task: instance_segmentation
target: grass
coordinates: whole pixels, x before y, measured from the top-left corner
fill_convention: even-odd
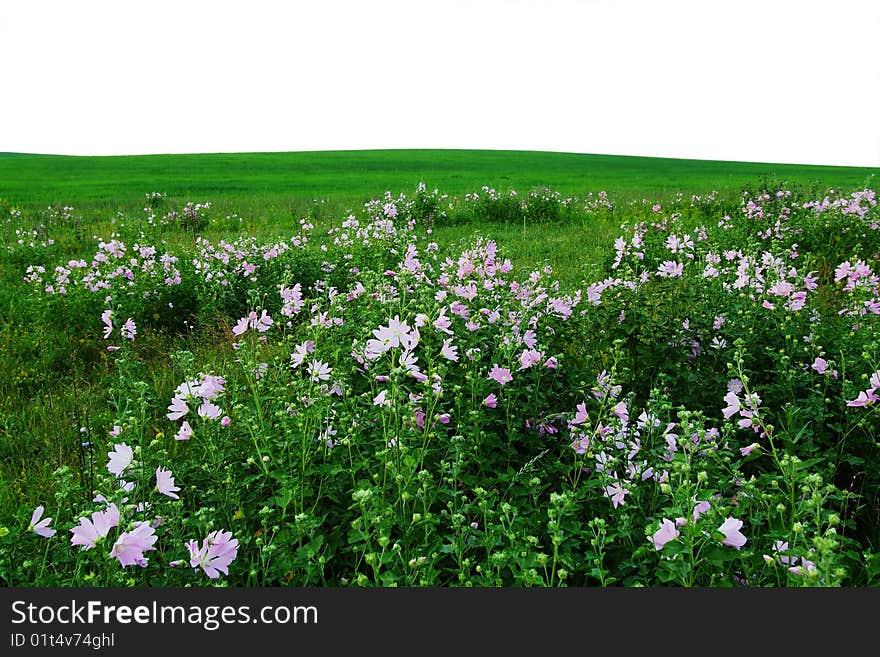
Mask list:
[[[209,200],[217,206],[260,215],[300,209],[321,199],[334,206],[357,205],[386,191],[412,193],[420,181],[456,197],[486,185],[522,191],[547,185],[563,194],[582,194],[607,190],[617,198],[663,200],[679,192],[701,194],[716,190],[722,194],[735,194],[745,183],[768,176],[818,188],[867,186],[880,170],[873,168],[771,164],[520,151],[424,150],[377,150],[373,151],[348,151],[83,157],[0,153],[0,197],[16,204],[39,207],[54,204],[71,204],[80,209],[140,208],[145,193],[155,191],[194,201]]]

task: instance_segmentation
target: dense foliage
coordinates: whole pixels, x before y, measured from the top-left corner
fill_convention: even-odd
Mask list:
[[[217,215],[208,204],[188,203],[172,211],[162,194],[150,194],[143,216],[116,216],[111,234],[95,235],[89,252],[71,253],[88,241],[72,208],[53,208],[34,216],[6,204],[4,263],[25,279],[41,323],[62,322],[80,363],[112,364],[107,407],[83,420],[78,460],[56,469],[53,488],[42,499],[23,499],[0,518],[0,580],[9,585],[232,585],[583,586],[873,586],[880,575],[880,455],[878,451],[880,210],[872,190],[810,196],[804,189],[759,184],[726,205],[713,195],[616,207],[606,194],[575,199],[542,188],[522,195],[485,188],[457,202],[421,186],[412,197],[386,195],[319,231],[305,218],[290,235],[217,238],[208,229],[234,231],[241,217]],[[560,285],[549,266],[522,271],[504,245],[478,236],[463,244],[439,245],[432,230],[454,222],[554,225],[600,218],[617,220],[620,233],[579,286]],[[200,355],[155,337],[196,333],[213,341]]]

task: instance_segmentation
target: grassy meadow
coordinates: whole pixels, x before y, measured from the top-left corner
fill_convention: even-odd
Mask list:
[[[507,151],[391,150],[100,157],[0,154],[0,531],[0,583],[186,585],[169,537],[233,530],[235,549],[217,558],[207,546],[189,554],[214,581],[207,557],[230,569],[233,584],[628,585],[801,585],[813,571],[819,584],[874,583],[880,576],[875,392],[880,386],[880,345],[873,335],[877,302],[877,169]],[[113,550],[123,569],[115,572],[92,549],[39,555],[43,535],[21,536],[34,507],[44,504],[64,543],[97,492],[139,532],[149,519],[167,540],[144,548],[172,574],[149,575],[141,555],[126,561],[123,529]],[[165,466],[184,484],[180,501],[158,479]],[[156,466],[156,487],[143,486]]]

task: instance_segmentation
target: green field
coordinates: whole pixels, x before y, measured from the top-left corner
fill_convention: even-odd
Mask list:
[[[17,204],[42,205],[65,203],[81,208],[140,207],[144,193],[158,191],[195,201],[209,200],[220,207],[231,207],[238,211],[267,212],[305,207],[319,198],[338,206],[357,204],[387,191],[411,193],[421,181],[452,196],[474,191],[485,185],[521,191],[546,186],[565,194],[580,194],[606,190],[617,198],[662,200],[680,192],[702,194],[716,190],[722,194],[736,193],[745,184],[766,176],[817,188],[869,186],[880,169],[869,168],[771,164],[520,151],[417,150],[353,151],[82,157],[45,155],[0,154],[0,197]]]
[[[31,210],[69,204],[99,231],[108,226],[101,223],[117,211],[141,212],[147,192],[166,192],[170,208],[187,202],[210,202],[215,214],[237,213],[247,219],[247,234],[272,235],[306,215],[318,226],[388,192],[412,195],[421,181],[456,200],[487,185],[501,192],[515,190],[521,193],[546,187],[565,195],[585,196],[606,190],[619,208],[629,203],[660,202],[716,191],[719,199],[735,208],[742,187],[765,179],[801,186],[816,198],[829,188],[853,189],[871,187],[880,169],[874,168],[776,164],[525,151],[449,150],[375,150],[268,153],[202,154],[89,157],[0,153],[0,199]],[[588,231],[582,221],[557,224],[551,232],[543,226],[505,224],[438,226],[436,236],[441,243],[454,243],[477,232],[507,246],[526,266],[549,263],[565,283],[576,284],[582,279],[583,269],[607,249],[620,221],[590,223]]]
[[[778,539],[793,540],[792,520],[815,516],[819,551],[800,546],[800,557],[824,561],[822,577],[844,580],[832,566],[846,562],[851,583],[880,581],[880,532],[870,511],[880,497],[875,409],[862,413],[880,375],[880,343],[873,328],[880,304],[876,283],[880,207],[873,192],[880,169],[684,160],[541,152],[418,150],[100,157],[0,154],[0,583],[139,582],[67,549],[69,525],[91,505],[95,479],[107,481],[106,456],[120,432],[160,466],[168,461],[187,488],[177,531],[188,533],[202,492],[221,526],[235,529],[243,547],[238,583],[346,582],[361,566],[364,535],[339,544],[352,500],[365,499],[354,472],[379,473],[372,457],[385,454],[421,421],[411,407],[423,397],[410,394],[386,431],[385,401],[376,386],[394,377],[360,376],[353,351],[395,318],[439,317],[468,310],[446,295],[488,304],[456,319],[455,353],[419,346],[425,365],[446,377],[435,426],[428,423],[420,447],[441,469],[450,465],[451,445],[486,445],[458,454],[475,483],[495,496],[485,510],[519,496],[520,529],[484,516],[500,541],[541,535],[558,487],[570,484],[572,524],[566,568],[580,569],[592,530],[582,519],[605,514],[617,542],[615,561],[631,583],[651,581],[657,551],[644,538],[675,531],[671,519],[689,515],[705,480],[715,482],[732,501],[709,522],[748,519],[747,564],[765,569],[762,553]],[[609,486],[583,482],[574,419],[612,368],[634,409],[655,408],[687,435],[700,437],[690,409],[723,428],[725,457],[682,471],[677,501],[634,475],[625,485],[645,488],[639,507],[608,502]],[[202,440],[213,427],[191,414],[204,455],[171,459],[188,439],[165,411],[178,386],[198,371],[229,376],[230,439]],[[460,564],[449,570],[444,525],[412,535],[406,503],[425,491],[384,490],[389,507],[363,526],[391,517],[425,554],[436,554],[436,576],[390,570],[403,583],[470,582],[464,552],[476,551],[492,571],[495,545],[461,542]],[[312,479],[338,488],[326,513],[343,519],[277,537],[279,552],[300,559],[269,568],[252,541],[271,529],[256,511],[268,503],[305,519]],[[340,432],[360,425],[376,444],[330,469],[312,472],[311,436],[336,459],[330,434],[311,435],[337,414]],[[305,377],[290,361],[293,347],[309,349],[317,351],[308,367],[330,367],[359,391],[337,403],[328,392],[315,393],[323,369]],[[45,504],[60,529],[53,559],[33,557],[27,521],[37,504]],[[671,570],[661,581],[686,584],[728,582],[727,566],[740,552],[718,550],[710,531],[695,538],[716,550],[701,579]],[[267,307],[276,318],[268,343],[251,338],[255,359],[244,364],[232,329]],[[553,568],[541,575],[529,561],[472,580],[478,583],[557,583]],[[328,580],[305,549],[309,532],[323,532],[334,576]],[[839,551],[822,524],[832,511],[859,540]],[[305,310],[295,318],[282,308],[283,286],[302,283]],[[658,434],[652,439],[657,478],[679,449]],[[627,408],[597,402],[592,416],[625,429]],[[518,353],[519,322],[543,332],[540,347]],[[388,482],[419,482],[431,469],[414,460],[395,465],[413,470]],[[772,505],[755,489],[738,498],[746,473],[759,475]],[[251,444],[257,455],[282,454],[277,464],[252,473]],[[738,268],[755,268],[752,288],[733,294]],[[735,397],[733,379],[756,384],[762,398]],[[770,570],[759,579],[769,586],[802,581]],[[746,405],[765,399],[760,436]],[[457,485],[430,493],[440,500],[462,503]],[[112,306],[116,355],[102,336]],[[768,443],[756,467],[744,462],[759,440]],[[485,314],[488,323],[509,322],[508,335],[473,321]],[[607,584],[599,565],[579,580]],[[440,350],[440,323],[423,331]],[[137,337],[122,334],[125,317],[137,322]],[[572,432],[562,443],[535,431]],[[519,476],[535,466],[539,472],[524,489]],[[425,494],[424,509],[447,508]],[[533,301],[519,295],[541,280]],[[794,492],[813,490],[809,508]],[[453,428],[468,440],[445,441]],[[346,322],[331,324],[334,312],[345,312]],[[852,509],[844,492],[862,495]],[[514,371],[504,382],[499,362]],[[856,291],[840,290],[847,275]]]

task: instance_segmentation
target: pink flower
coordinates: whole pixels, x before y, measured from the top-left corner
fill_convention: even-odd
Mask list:
[[[519,358],[520,364],[520,370],[529,368],[541,362],[543,358],[543,353],[533,349],[528,349],[523,351]]]
[[[206,400],[213,400],[225,391],[225,379],[222,377],[215,376],[208,374],[210,375],[205,375],[202,381],[198,386],[199,396]]]
[[[658,267],[657,276],[662,277],[668,277],[672,278],[681,277],[683,273],[683,263],[672,261],[665,261]]]
[[[728,419],[732,416],[740,411],[741,405],[739,398],[733,391],[724,396],[724,400],[729,405],[722,410],[723,414],[726,419]]]
[[[261,316],[256,320],[251,320],[251,326],[257,329],[260,333],[265,332],[269,329],[273,322],[272,318],[267,314],[266,310],[262,310]]]
[[[676,528],[675,523],[671,520],[664,518],[661,523],[659,529],[650,537],[648,539],[655,547],[658,551],[662,550],[666,543],[676,539],[681,534]]]
[[[160,467],[157,467],[156,472],[157,490],[162,494],[174,499],[179,499],[179,496],[175,493],[181,489],[176,486],[171,471],[164,470]]]
[[[574,418],[571,422],[572,425],[582,424],[587,421],[588,415],[585,403],[581,403],[577,405],[577,410],[576,414]]]
[[[112,315],[112,311],[108,309],[102,312],[101,319],[105,326],[103,330],[103,338],[106,339],[108,338],[112,331],[113,327],[111,319]]]
[[[204,400],[197,410],[198,416],[213,420],[217,419],[222,413],[221,409],[210,401]]]
[[[544,362],[544,367],[548,369],[558,369],[558,362],[556,357],[550,357]]]
[[[819,374],[824,374],[827,368],[827,361],[823,358],[817,356],[811,367]]]
[[[222,427],[226,427],[230,426],[231,422],[231,418],[228,416],[223,416],[223,417],[220,422],[220,423]]]
[[[294,351],[291,357],[291,366],[295,368],[302,364],[310,353],[313,353],[315,348],[315,342],[308,340],[294,347]]]
[[[111,504],[106,510],[92,513],[91,520],[84,517],[79,517],[79,525],[69,530],[72,534],[71,541],[72,546],[80,545],[83,550],[89,550],[108,534],[110,529],[117,526],[119,522],[119,511],[115,504]]]
[[[624,503],[625,496],[630,492],[628,489],[624,488],[620,481],[615,481],[613,484],[605,487],[605,493],[606,497],[610,497],[614,508],[615,508]]]
[[[373,405],[391,407],[391,400],[387,398],[387,391],[383,389],[380,393],[373,398]]]
[[[702,514],[708,511],[712,507],[708,501],[697,501],[697,502],[693,510],[693,516],[694,522],[697,522]]]
[[[122,337],[133,341],[137,333],[137,329],[135,323],[132,318],[128,318],[126,322],[123,325],[120,330]]]
[[[493,392],[483,400],[483,404],[487,407],[493,409],[497,407],[497,397]]]
[[[333,371],[329,364],[318,360],[312,360],[308,367],[308,374],[312,382],[317,383],[321,381],[329,380],[330,376]]]
[[[175,436],[175,440],[181,441],[185,441],[190,439],[193,435],[193,431],[188,421],[184,421]]]
[[[178,395],[175,395],[172,400],[170,405],[167,407],[169,411],[166,417],[172,421],[176,421],[188,413],[189,409],[183,398]]]
[[[122,430],[122,427],[118,425],[114,425],[114,426],[108,433],[109,435],[114,437],[118,437]]]
[[[487,378],[494,380],[500,384],[505,385],[513,380],[510,370],[507,368],[500,368],[497,364],[493,364],[492,369]]]
[[[150,522],[140,521],[135,524],[135,528],[122,534],[118,537],[111,550],[110,555],[118,559],[122,568],[131,565],[137,565],[144,568],[147,564],[147,559],[143,556],[143,552],[154,550],[153,546],[158,538]]]
[[[243,317],[238,320],[232,331],[234,335],[239,336],[246,332],[248,328],[248,317]]]
[[[740,449],[741,455],[745,457],[749,455],[753,450],[759,447],[759,443],[753,443],[745,447]]]
[[[456,362],[459,361],[458,348],[452,344],[452,339],[446,339],[443,343],[441,350],[441,355],[448,360]]]
[[[878,397],[875,393],[875,389],[870,389],[865,391],[861,391],[856,399],[847,402],[847,407],[862,407],[871,405],[878,400]]]
[[[378,341],[385,347],[384,351],[389,348],[401,346],[401,337],[409,334],[410,328],[405,322],[401,322],[397,315],[392,319],[388,319],[388,326],[380,326],[379,329],[373,330],[373,334]]]
[[[733,518],[727,518],[724,522],[718,529],[725,536],[721,544],[739,549],[747,542],[747,538],[739,531],[743,525],[743,521]]]
[[[31,520],[27,531],[33,531],[37,535],[46,538],[48,538],[56,534],[56,530],[49,526],[53,518],[49,517],[41,520],[44,508],[41,504],[33,511]]]
[[[190,565],[195,569],[201,567],[206,575],[212,579],[218,578],[220,572],[228,576],[228,567],[237,555],[238,541],[232,537],[232,532],[214,531],[204,539],[200,548],[196,540],[190,540],[185,544],[190,554]]]
[[[133,450],[123,442],[115,445],[113,451],[107,453],[109,460],[107,466],[108,471],[119,478],[125,470],[131,464],[133,457]]]

